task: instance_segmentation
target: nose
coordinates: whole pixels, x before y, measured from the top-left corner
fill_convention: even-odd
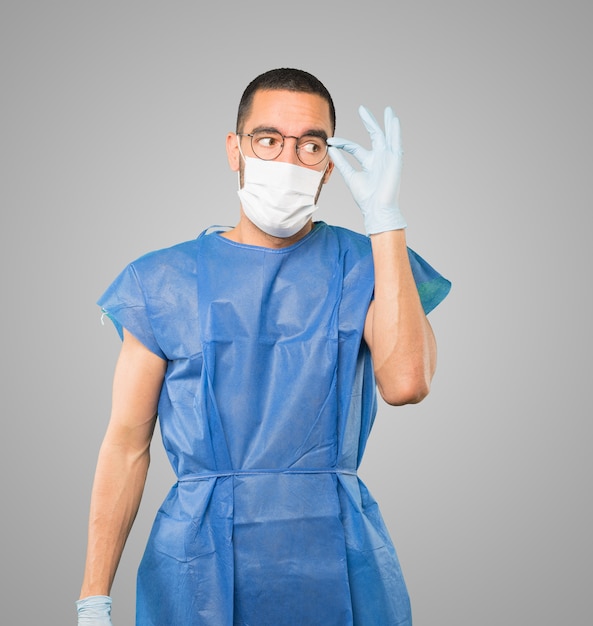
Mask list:
[[[281,153],[276,159],[276,160],[289,163],[299,165],[303,165],[298,158],[296,150],[296,143],[299,138],[292,136],[283,136],[283,148]]]

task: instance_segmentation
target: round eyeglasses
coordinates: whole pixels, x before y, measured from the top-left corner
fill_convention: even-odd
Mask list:
[[[295,148],[297,157],[304,165],[311,166],[319,164],[326,157],[328,150],[328,145],[323,137],[312,135],[304,135],[300,137],[290,136],[285,136],[276,131],[257,131],[253,133],[236,133],[240,137],[250,137],[252,150],[258,159],[267,160],[274,160],[281,154],[284,147],[284,141],[287,137],[296,139]]]

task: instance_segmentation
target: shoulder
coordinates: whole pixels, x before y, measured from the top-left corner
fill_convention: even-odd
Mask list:
[[[144,254],[133,261],[129,264],[139,271],[153,270],[164,267],[172,268],[185,265],[192,262],[196,255],[197,243],[197,238],[189,241],[183,242],[172,246],[151,251]]]
[[[369,243],[369,238],[365,235],[342,226],[338,226],[321,221],[317,221],[315,224],[317,228],[322,229],[326,232],[332,234],[336,237],[346,242],[351,242],[354,244],[365,245]]]
[[[329,225],[322,222],[319,227],[323,228],[328,245],[334,246],[341,261],[345,274],[350,273],[353,269],[357,267],[366,272],[372,271],[372,251],[370,239],[365,235],[340,226]]]
[[[167,247],[151,251],[139,257],[129,264],[128,268],[135,272],[141,280],[151,277],[155,280],[158,276],[173,278],[177,276],[194,276],[198,269],[199,251],[208,240],[216,239],[213,234],[222,230],[218,227],[206,229],[196,238]]]
[[[148,269],[152,270],[162,268],[186,270],[195,268],[199,248],[209,241],[213,241],[217,238],[209,236],[229,229],[231,227],[211,226],[200,233],[196,238],[189,240],[170,246],[148,252],[129,264],[140,270]]]
[[[334,225],[330,225],[323,222],[318,222],[318,227],[323,229],[328,235],[336,239],[342,249],[351,250],[364,256],[371,253],[371,247],[370,240],[367,236],[344,227]]]

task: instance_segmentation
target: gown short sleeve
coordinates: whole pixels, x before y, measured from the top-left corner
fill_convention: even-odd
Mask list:
[[[448,294],[451,288],[451,282],[434,269],[431,265],[412,249],[408,248],[408,255],[413,275],[420,298],[425,314],[430,313],[439,303],[443,301]]]
[[[101,308],[103,312],[113,323],[119,335],[123,340],[123,327],[127,330],[137,339],[152,352],[161,358],[167,359],[159,345],[152,328],[150,317],[150,310],[147,305],[145,293],[133,263],[131,263],[122,271],[99,299],[97,303]]]

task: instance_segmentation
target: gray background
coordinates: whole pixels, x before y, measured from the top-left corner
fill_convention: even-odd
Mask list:
[[[121,2],[4,0],[0,7],[1,132],[2,409],[1,468],[3,585],[0,622],[13,625],[73,623],[84,558],[88,502],[96,456],[109,414],[111,377],[120,342],[111,326],[102,326],[95,301],[125,264],[145,252],[191,238],[210,224],[233,224],[237,215],[236,176],[227,169],[224,134],[233,129],[239,96],[251,78],[272,67],[295,66],[315,73],[333,93],[338,113],[338,134],[366,143],[366,137],[356,111],[362,102],[378,115],[391,103],[402,121],[405,160],[401,195],[411,245],[454,282],[450,297],[430,316],[439,341],[439,367],[430,396],[418,406],[393,409],[382,404],[361,474],[379,501],[400,556],[409,587],[417,626],[591,625],[591,410],[588,404],[591,341],[590,236],[592,153],[591,36],[588,4],[584,1],[331,1],[206,3],[197,1]],[[135,571],[154,513],[173,480],[157,438],[147,491],[113,588],[115,625],[132,624]],[[361,219],[337,171],[322,195],[318,218],[362,230]]]

